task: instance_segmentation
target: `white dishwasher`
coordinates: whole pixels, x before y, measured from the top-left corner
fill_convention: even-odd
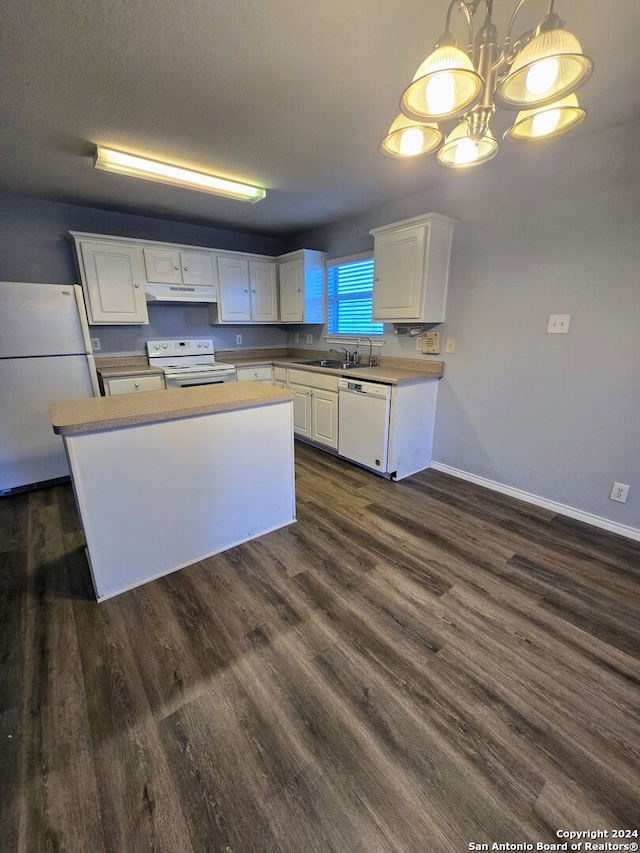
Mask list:
[[[379,383],[355,381],[348,378],[340,378],[338,382],[339,402],[338,452],[341,456],[382,474],[387,474],[391,386]]]

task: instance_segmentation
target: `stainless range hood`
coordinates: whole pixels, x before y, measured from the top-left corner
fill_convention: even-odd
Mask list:
[[[147,302],[198,303],[217,303],[217,289],[214,285],[208,286],[198,286],[159,284],[145,284],[145,296]]]

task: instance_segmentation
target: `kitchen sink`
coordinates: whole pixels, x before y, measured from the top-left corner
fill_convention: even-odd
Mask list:
[[[341,370],[353,368],[357,366],[356,364],[339,360],[314,359],[316,360],[304,360],[295,362],[296,364],[329,368]]]

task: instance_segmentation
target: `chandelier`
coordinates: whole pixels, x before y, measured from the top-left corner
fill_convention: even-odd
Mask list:
[[[380,150],[389,156],[403,158],[420,156],[437,150],[436,159],[442,165],[454,168],[466,168],[493,158],[500,147],[489,127],[497,106],[506,110],[518,111],[514,122],[502,137],[508,142],[537,141],[559,135],[578,125],[587,114],[579,105],[575,91],[588,80],[593,70],[593,61],[583,54],[578,39],[564,28],[565,24],[554,11],[554,0],[550,0],[547,13],[534,30],[528,30],[514,39],[512,33],[517,15],[527,0],[519,0],[511,17],[503,45],[499,43],[497,29],[491,20],[493,0],[452,0],[447,11],[445,32],[438,40],[433,50],[419,67],[400,100],[401,111],[380,145]],[[450,26],[453,9],[462,12],[467,22],[468,46],[466,51],[459,47]],[[485,19],[474,37],[474,18],[482,2],[486,8]],[[447,137],[439,125],[458,119],[457,123]]]

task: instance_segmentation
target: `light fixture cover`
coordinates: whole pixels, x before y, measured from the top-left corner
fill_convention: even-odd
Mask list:
[[[512,142],[545,140],[561,134],[571,129],[581,122],[586,116],[586,111],[579,107],[578,100],[574,93],[563,99],[545,107],[519,112],[512,127],[506,131],[503,138],[507,141]]]
[[[499,145],[489,130],[478,142],[472,140],[468,135],[468,126],[466,120],[462,119],[454,129],[436,155],[437,160],[441,165],[453,168],[467,168],[492,159],[497,153]]]
[[[529,109],[553,103],[576,90],[590,77],[593,69],[593,61],[583,54],[579,41],[575,36],[563,29],[552,29],[540,33],[518,54],[507,77],[500,83],[495,92],[495,101],[497,105],[506,109]]]
[[[94,164],[96,168],[198,191],[248,201],[254,203],[266,197],[266,189],[249,185],[201,172],[186,169],[178,166],[144,158],[137,155],[97,146]]]
[[[454,40],[447,34],[441,38],[439,44],[420,66],[414,76],[413,81],[403,93],[400,104],[401,112],[408,117],[421,122],[440,121],[458,117],[475,105],[482,96],[484,89],[484,82],[481,76],[475,71],[470,57],[454,44],[441,42]]]
[[[399,114],[390,127],[387,135],[380,144],[380,151],[389,156],[399,158],[409,158],[424,155],[431,152],[440,145],[444,138],[443,132],[434,124],[420,123],[401,114]]]

